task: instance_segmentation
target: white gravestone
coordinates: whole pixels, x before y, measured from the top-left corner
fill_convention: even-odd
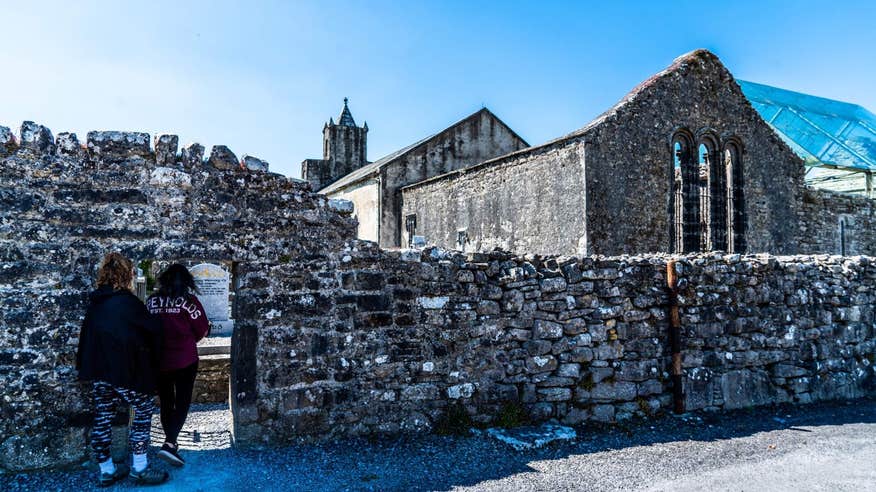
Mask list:
[[[211,336],[230,335],[233,330],[233,321],[230,317],[229,295],[230,289],[230,281],[228,272],[218,265],[203,263],[192,267],[190,271],[194,278],[198,291],[197,296],[205,309],[207,317],[212,324]]]

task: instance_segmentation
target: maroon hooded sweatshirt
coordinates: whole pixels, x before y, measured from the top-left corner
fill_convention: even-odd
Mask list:
[[[206,336],[209,330],[209,323],[202,305],[194,295],[174,298],[156,296],[151,296],[147,301],[146,306],[152,314],[160,317],[163,327],[163,341],[160,365],[160,371],[168,371],[185,368],[198,361],[197,342]]]

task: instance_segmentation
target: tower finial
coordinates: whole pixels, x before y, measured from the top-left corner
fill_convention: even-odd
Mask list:
[[[338,120],[338,125],[342,126],[355,127],[355,122],[350,111],[348,107],[348,98],[344,96],[344,106]]]

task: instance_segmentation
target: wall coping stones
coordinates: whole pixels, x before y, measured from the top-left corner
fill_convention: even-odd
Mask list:
[[[221,170],[234,169],[269,173],[268,161],[245,154],[241,160],[225,145],[212,146],[210,157],[204,161],[205,147],[198,143],[192,142],[179,149],[179,136],[171,134],[161,134],[151,138],[149,133],[125,131],[91,131],[87,133],[85,146],[74,132],[62,132],[55,138],[49,128],[31,121],[26,121],[21,124],[18,138],[7,126],[0,126],[0,157],[8,157],[17,151],[33,155],[47,154],[68,157],[83,157],[87,155],[93,160],[108,163],[136,160],[162,167],[182,166],[186,168],[197,168],[205,164]],[[285,177],[289,181],[307,183],[295,178]]]
[[[236,155],[225,145],[213,145],[210,156],[208,160],[209,164],[218,169],[226,170],[240,167],[240,162]]]
[[[177,153],[179,138],[177,135],[163,134],[154,137],[154,141],[155,157],[157,166],[170,166],[176,164]]]
[[[59,155],[76,156],[80,156],[84,155],[85,151],[78,139],[77,135],[75,133],[63,132],[58,134],[56,141],[56,150]]]
[[[16,150],[18,146],[18,144],[13,133],[9,128],[4,126],[0,126],[0,156],[5,156],[10,154]]]
[[[268,162],[250,155],[244,154],[241,159],[244,168],[251,171],[261,171],[265,172],[269,171],[269,164]]]
[[[148,158],[152,157],[149,134],[141,132],[103,131],[90,131],[87,135],[87,148],[92,158],[110,161],[121,161],[133,158]]]
[[[183,166],[187,168],[195,168],[203,165],[203,162],[205,147],[198,143],[192,142],[182,148],[180,157],[180,161]]]
[[[54,150],[54,139],[50,130],[46,127],[30,121],[26,121],[22,123],[20,131],[20,150],[28,150],[37,154],[50,153]]]

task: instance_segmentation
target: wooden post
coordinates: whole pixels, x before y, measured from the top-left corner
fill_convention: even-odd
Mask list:
[[[681,349],[681,321],[679,312],[678,297],[678,280],[676,272],[676,260],[669,260],[667,263],[667,284],[669,296],[669,338],[672,361],[671,368],[671,375],[673,388],[673,395],[674,413],[679,414],[684,413],[685,408],[682,377],[683,375]]]

